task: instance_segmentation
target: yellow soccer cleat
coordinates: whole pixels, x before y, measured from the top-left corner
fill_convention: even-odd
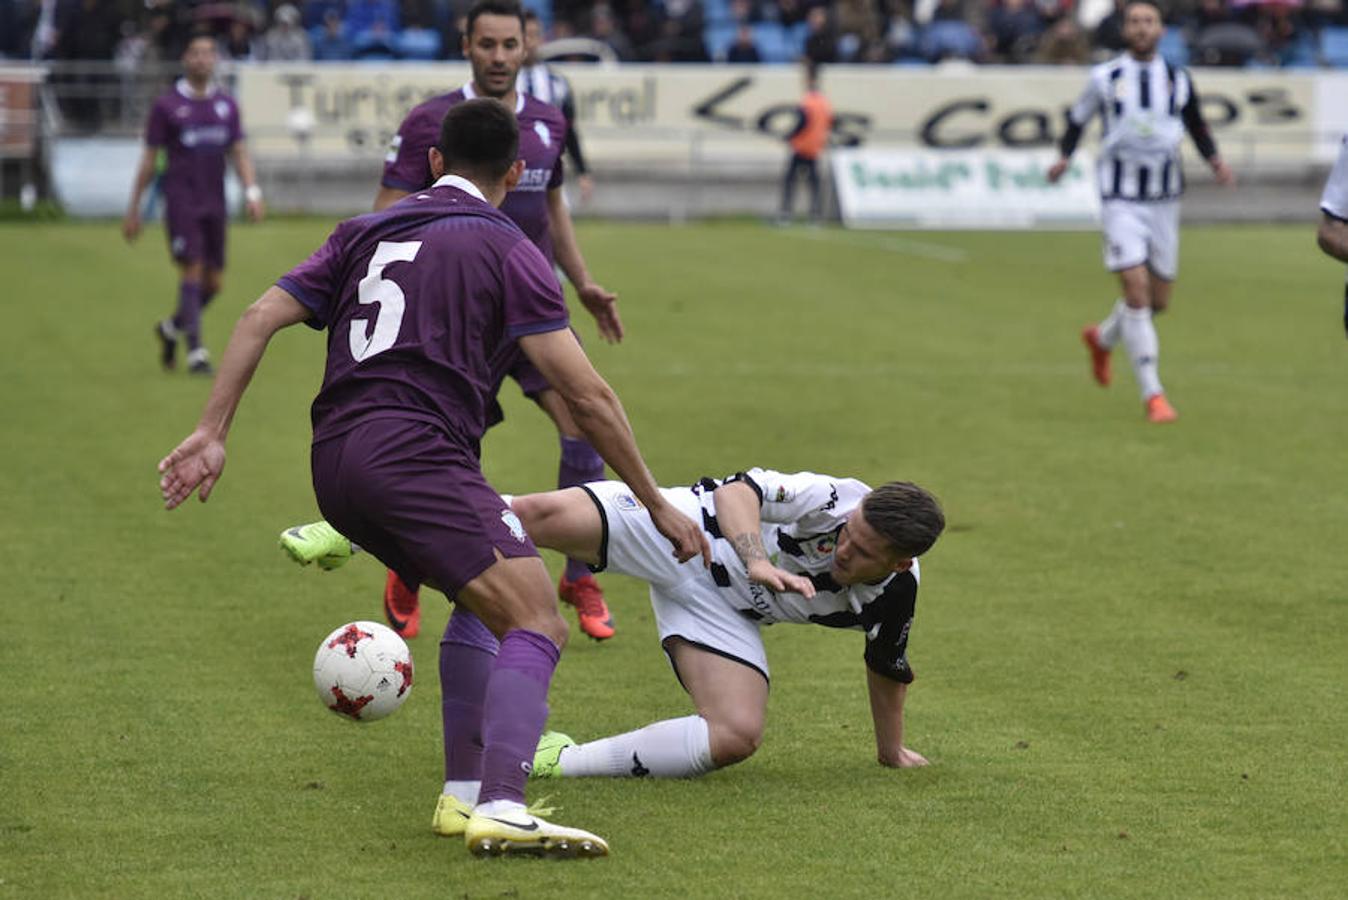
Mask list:
[[[587,831],[556,825],[532,814],[527,810],[522,809],[493,815],[475,812],[468,821],[465,833],[466,846],[473,855],[480,857],[511,855],[531,855],[562,859],[573,858],[591,858],[607,856],[609,851],[607,843],[601,838]]]
[[[534,779],[555,778],[563,776],[560,767],[560,755],[565,748],[576,745],[575,741],[567,735],[559,732],[547,731],[540,737],[529,777]]]
[[[448,837],[454,837],[463,835],[472,812],[472,806],[449,794],[441,794],[438,799],[432,822],[433,831],[438,835]]]
[[[344,565],[352,556],[355,551],[351,543],[324,520],[289,528],[280,534],[279,546],[296,562],[305,566],[316,562],[321,569],[329,571]]]

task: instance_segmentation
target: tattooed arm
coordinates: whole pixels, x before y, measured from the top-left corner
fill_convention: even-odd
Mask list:
[[[810,580],[778,568],[772,562],[761,539],[761,524],[758,494],[744,482],[731,482],[717,488],[713,495],[716,508],[716,517],[723,536],[730,543],[745,566],[749,579],[775,592],[794,592],[809,598],[816,592]]]

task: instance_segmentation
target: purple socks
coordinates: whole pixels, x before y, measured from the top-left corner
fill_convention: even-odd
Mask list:
[[[547,695],[551,678],[560,655],[560,649],[543,634],[521,629],[509,631],[503,639],[486,687],[482,733],[484,742],[480,804],[498,799],[524,803],[525,786],[539,738],[545,726],[548,712]]]
[[[440,671],[445,781],[476,781],[481,779],[483,745],[482,732],[483,708],[488,682],[500,644],[477,617],[463,607],[455,606],[440,644]]]
[[[558,475],[558,488],[565,488],[603,479],[605,466],[604,461],[588,442],[581,438],[573,438],[561,436],[561,456]],[[564,576],[567,580],[575,580],[591,573],[588,564],[568,557],[565,569]]]
[[[178,305],[172,321],[175,327],[185,336],[189,351],[200,348],[200,322],[202,306],[202,288],[199,282],[181,281],[179,290]]]

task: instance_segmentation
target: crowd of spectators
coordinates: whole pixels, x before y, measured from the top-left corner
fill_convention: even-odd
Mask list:
[[[525,0],[544,21],[550,39],[590,38],[619,60],[649,62],[787,62],[807,57],[819,63],[929,64],[951,59],[982,63],[1082,64],[1120,50],[1120,0],[649,0]],[[460,57],[460,31],[468,0],[0,0],[0,58],[114,61],[129,70],[147,62],[176,59],[186,34],[204,25],[216,30],[224,56],[238,60],[434,60]],[[1169,7],[1163,53],[1175,63],[1240,66],[1348,66],[1348,16],[1344,0],[1184,0]]]

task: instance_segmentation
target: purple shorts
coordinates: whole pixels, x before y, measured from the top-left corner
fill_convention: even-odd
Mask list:
[[[219,270],[224,268],[225,252],[226,218],[223,210],[215,211],[170,204],[166,206],[165,222],[171,255],[179,263],[203,262],[208,267]]]
[[[507,559],[539,555],[516,516],[485,480],[472,445],[427,422],[391,418],[366,421],[345,434],[314,444],[311,455],[313,484],[320,510],[333,527],[379,559],[413,589],[425,582],[452,596],[497,561],[496,550]]]

